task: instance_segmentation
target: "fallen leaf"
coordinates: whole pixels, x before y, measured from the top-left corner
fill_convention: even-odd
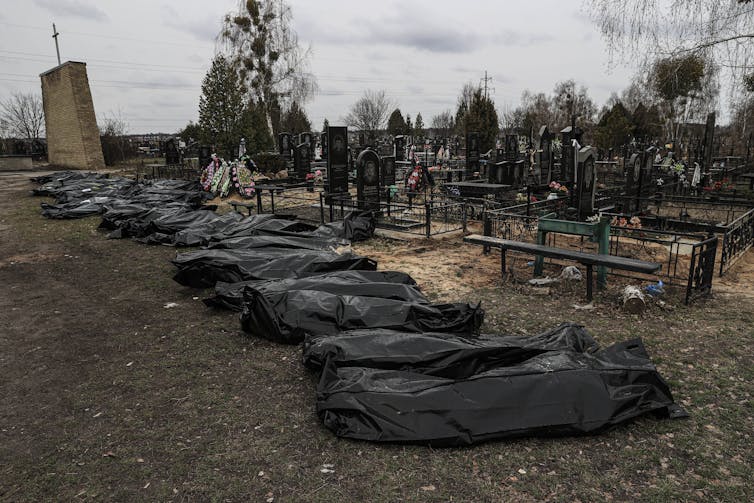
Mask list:
[[[523,469],[519,469],[518,472],[519,474],[523,474],[522,475],[527,473],[525,469],[521,468]]]
[[[147,489],[150,485],[152,483],[148,482],[147,482],[145,486],[143,486],[143,489]]]
[[[423,486],[422,485],[421,490],[426,491],[435,491],[436,489],[437,488],[433,485],[426,485],[428,486]]]
[[[112,451],[108,451],[103,454],[103,457],[116,457],[116,456]]]

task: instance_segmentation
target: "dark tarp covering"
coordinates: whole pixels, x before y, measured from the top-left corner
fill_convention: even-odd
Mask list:
[[[229,238],[221,241],[212,242],[207,247],[211,249],[244,249],[265,248],[269,247],[298,249],[321,250],[333,250],[350,244],[347,240],[335,238],[324,238],[289,236],[274,236],[258,235],[256,236],[245,236]]]
[[[173,279],[182,285],[200,288],[211,288],[219,281],[233,283],[248,280],[295,278],[323,272],[342,270],[376,270],[377,264],[373,260],[348,253],[340,254],[333,252],[269,248],[246,250],[201,250],[180,254],[172,261],[179,269]]]
[[[305,358],[309,366],[322,369],[317,391],[317,411],[324,424],[338,436],[369,441],[421,443],[437,446],[470,445],[490,440],[526,436],[578,435],[596,433],[650,412],[666,417],[686,417],[685,411],[674,403],[668,386],[651,362],[640,339],[630,340],[593,353],[585,352],[595,348],[592,339],[579,334],[580,327],[566,326],[553,337],[517,338],[499,336],[499,347],[495,348],[494,335],[468,341],[437,334],[401,334],[375,330],[376,342],[364,345],[367,330],[355,335],[343,334],[341,344],[332,336],[321,345],[314,338],[309,341]]]
[[[256,289],[263,292],[275,290],[279,291],[304,289],[321,290],[324,285],[342,285],[386,283],[396,284],[412,288],[403,293],[415,294],[416,299],[423,298],[416,287],[415,281],[406,273],[395,271],[379,271],[347,270],[314,275],[299,279],[267,280],[254,280],[232,283],[218,282],[215,286],[215,296],[204,300],[205,304],[209,306],[239,311],[243,309],[244,290],[248,287]]]
[[[332,334],[345,330],[361,328],[387,328],[418,332],[427,331],[449,332],[471,334],[479,331],[484,313],[480,307],[467,304],[430,304],[392,300],[383,298],[349,295],[338,295],[320,291],[300,290],[272,293],[262,293],[248,287],[245,291],[244,308],[240,318],[244,332],[281,343],[296,344],[303,341],[306,334]]]
[[[303,352],[304,365],[318,373],[326,363],[336,366],[365,367],[398,370],[404,369],[425,374],[453,378],[464,378],[501,365],[515,365],[544,352],[560,350],[587,352],[598,349],[598,345],[585,329],[579,325],[566,323],[536,336],[524,336],[482,335],[474,337],[445,333],[426,333],[420,334],[380,329],[351,330],[330,336],[311,336],[306,339]]]
[[[137,183],[133,180],[94,173],[76,174],[65,172],[39,178],[44,184],[33,191],[33,195],[51,196],[55,198],[55,204],[42,203],[43,215],[49,218],[79,218],[100,213],[108,206],[121,203],[140,204],[152,207],[163,207],[170,204],[181,203],[187,206],[187,210],[199,207],[209,197],[197,182],[191,182],[176,180],[166,180],[144,183]]]

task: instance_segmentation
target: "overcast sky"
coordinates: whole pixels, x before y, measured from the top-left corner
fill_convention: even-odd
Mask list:
[[[306,107],[314,129],[319,130],[325,117],[335,126],[366,89],[384,89],[403,111],[413,118],[420,112],[428,126],[432,116],[445,110],[455,111],[456,98],[465,82],[480,83],[486,70],[492,79],[490,92],[499,110],[517,105],[523,90],[551,93],[556,82],[571,78],[586,86],[598,106],[628,85],[634,70],[625,66],[609,69],[607,52],[596,27],[590,22],[577,1],[551,0],[507,1],[385,0],[379,1],[289,0],[300,42],[312,48],[312,70],[318,80],[320,92]],[[0,100],[13,91],[40,92],[39,74],[57,65],[51,24],[55,21],[59,34],[61,59],[86,62],[97,118],[120,113],[133,132],[174,132],[197,118],[201,82],[215,52],[215,40],[223,15],[237,7],[237,0],[99,0],[0,0]]]

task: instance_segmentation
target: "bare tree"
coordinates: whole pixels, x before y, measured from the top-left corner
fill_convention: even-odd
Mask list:
[[[357,102],[353,104],[348,114],[342,119],[347,125],[366,132],[373,132],[383,128],[388,116],[388,111],[394,106],[387,97],[384,90],[377,91],[367,90],[364,94]]]
[[[8,99],[0,103],[0,123],[3,123],[1,128],[9,136],[31,140],[39,139],[42,135],[44,130],[44,113],[41,96],[37,94],[29,93],[13,93]]]
[[[612,57],[619,55],[627,59],[646,62],[670,56],[675,57],[692,54],[708,57],[730,70],[735,77],[751,73],[754,69],[754,2],[750,0],[585,0],[585,8],[599,27]],[[743,78],[732,79],[740,84]]]
[[[112,111],[102,117],[99,121],[100,136],[101,144],[106,165],[110,166],[123,161],[135,154],[126,135],[130,125],[123,117],[122,113],[119,109],[116,113]]]
[[[292,26],[292,10],[283,0],[239,0],[238,10],[225,16],[218,40],[232,67],[239,73],[243,86],[242,91],[251,93],[254,102],[264,105],[271,128],[272,112],[277,109],[285,111],[293,101],[303,105],[313,96],[317,89],[316,78],[308,71],[310,50],[299,45],[298,37]]]
[[[436,129],[439,134],[443,137],[449,137],[455,126],[455,121],[453,113],[449,110],[446,110],[432,117],[431,122],[431,128]]]

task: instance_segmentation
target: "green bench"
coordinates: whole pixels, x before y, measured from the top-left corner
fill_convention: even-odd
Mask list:
[[[662,268],[661,264],[634,259],[603,254],[596,254],[529,243],[503,239],[487,236],[474,234],[464,237],[464,242],[501,249],[501,271],[503,276],[505,275],[507,250],[529,253],[539,257],[557,258],[576,261],[586,266],[587,300],[591,302],[593,295],[593,266],[599,266],[614,269],[618,269],[647,274],[654,274]]]

